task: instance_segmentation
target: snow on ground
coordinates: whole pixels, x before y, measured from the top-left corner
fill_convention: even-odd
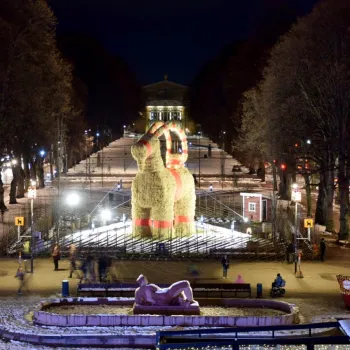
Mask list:
[[[84,174],[89,171],[94,174],[99,174],[103,172],[105,175],[136,174],[137,170],[137,165],[131,154],[131,147],[139,138],[128,138],[124,137],[114,141],[100,151],[92,154],[87,160],[84,160],[67,171],[70,176],[75,175]],[[191,173],[213,174],[213,170],[219,177],[221,174],[222,167],[225,174],[232,175],[232,166],[239,165],[238,161],[234,159],[228,154],[222,150],[208,138],[203,136],[199,137],[188,137],[188,157],[187,166]],[[210,143],[212,147],[212,156],[208,158],[208,146]],[[101,166],[97,166],[98,162],[97,158],[99,153]],[[248,170],[242,167],[243,172]]]
[[[44,298],[37,296],[31,296],[27,297],[20,297],[16,298],[10,297],[0,297],[0,308],[1,312],[0,321],[1,326],[11,330],[23,331],[27,333],[38,334],[53,334],[57,335],[70,333],[77,334],[125,334],[136,334],[155,335],[155,332],[161,329],[171,329],[171,327],[74,327],[36,327],[26,317],[30,312],[38,309]],[[334,298],[334,296],[320,296],[314,299],[309,295],[304,297],[292,298],[287,297],[280,300],[296,304],[300,310],[300,320],[302,323],[317,322],[324,322],[334,320],[337,318],[350,318],[350,311],[345,309],[341,298]],[[43,349],[41,350],[49,349],[48,347],[28,345],[16,342],[6,343],[0,341],[0,350]],[[53,300],[57,298],[49,298],[45,300]]]

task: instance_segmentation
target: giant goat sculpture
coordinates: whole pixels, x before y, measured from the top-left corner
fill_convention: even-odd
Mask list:
[[[139,170],[132,184],[132,205],[133,235],[140,237],[170,238],[178,236],[190,236],[194,231],[195,199],[195,188],[193,176],[184,165],[188,156],[187,139],[183,130],[175,122],[155,122],[131,149],[132,156],[137,162]],[[182,152],[178,154],[171,154],[172,143],[171,132],[176,133],[181,141]],[[166,140],[167,150],[165,167],[161,155],[159,137],[164,134]]]

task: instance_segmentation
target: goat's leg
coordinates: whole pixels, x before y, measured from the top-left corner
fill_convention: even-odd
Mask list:
[[[133,230],[133,234],[137,237],[150,237],[152,236],[151,225],[150,212],[150,208],[144,208],[134,203],[132,205]]]

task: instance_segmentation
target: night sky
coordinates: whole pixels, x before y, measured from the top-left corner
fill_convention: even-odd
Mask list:
[[[248,0],[242,1],[232,0],[132,0],[47,0],[59,21],[58,34],[77,33],[90,35],[101,41],[108,51],[119,56],[127,62],[130,68],[135,74],[140,84],[146,84],[162,80],[164,73],[168,74],[170,80],[179,82],[187,85],[206,62],[215,57],[225,45],[232,44],[235,40],[247,38],[254,30],[256,23],[264,19],[265,14],[262,10],[264,0]],[[307,13],[317,1],[313,0],[286,0],[295,6],[299,15]]]

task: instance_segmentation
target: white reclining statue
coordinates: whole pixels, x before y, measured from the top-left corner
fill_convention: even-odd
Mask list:
[[[194,306],[198,306],[197,302],[193,300],[193,292],[189,282],[185,280],[174,283],[167,288],[161,288],[154,284],[148,284],[148,280],[145,276],[141,274],[137,279],[137,283],[141,286],[135,290],[135,302],[137,305],[152,306],[164,306],[168,305],[177,306],[188,307],[192,305]]]

